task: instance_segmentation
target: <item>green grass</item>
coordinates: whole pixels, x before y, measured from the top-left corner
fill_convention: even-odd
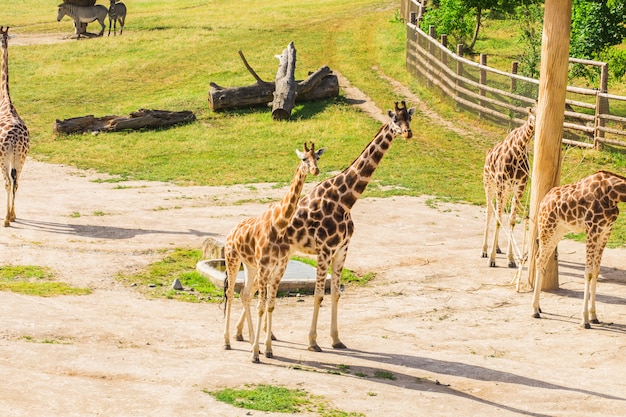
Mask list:
[[[91,290],[87,288],[80,288],[71,286],[63,282],[56,281],[53,272],[49,269],[37,266],[0,266],[0,291],[10,291],[16,293],[35,296],[46,297],[65,295],[86,295],[91,294]]]
[[[328,403],[321,396],[313,396],[301,389],[292,389],[270,385],[264,385],[263,384],[253,386],[247,385],[246,388],[239,389],[227,388],[216,391],[203,390],[208,394],[220,401],[234,406],[240,408],[268,412],[274,412],[294,414],[302,412],[314,412],[321,417],[352,417],[365,416],[361,413],[347,412],[329,407]]]
[[[414,137],[410,140],[397,139],[377,170],[364,196],[429,195],[449,201],[484,205],[482,170],[485,152],[506,134],[509,126],[492,126],[460,111],[435,90],[414,80],[405,68],[405,26],[398,16],[398,0],[306,0],[296,3],[283,0],[247,0],[236,2],[185,0],[135,0],[130,6],[124,35],[44,45],[9,46],[9,61],[12,100],[31,131],[32,158],[118,175],[120,181],[133,179],[169,181],[182,185],[224,185],[262,182],[289,183],[295,166],[293,149],[303,142],[311,140],[328,150],[320,164],[322,175],[309,181],[318,181],[348,166],[376,133],[380,124],[347,103],[344,97],[296,105],[290,122],[273,122],[268,107],[212,113],[207,102],[210,81],[226,87],[250,85],[254,80],[240,61],[237,51],[242,50],[251,65],[264,80],[274,79],[278,61],[273,57],[293,41],[297,50],[296,78],[301,79],[324,64],[341,73],[385,111],[402,98],[381,75],[389,76],[410,88],[427,105],[455,125],[480,127],[485,134],[459,136],[418,111],[412,122]],[[62,136],[55,135],[51,129],[55,120],[86,115],[126,115],[140,108],[193,111],[198,119],[193,123],[168,129]],[[17,37],[40,33],[72,33],[71,20],[56,21],[56,3],[43,4],[34,0],[17,0],[3,10],[4,22]],[[620,150],[596,151],[566,148],[562,169],[564,183],[572,182],[600,168],[625,173],[624,151]],[[487,20],[476,50],[490,54],[489,63],[506,70],[517,53],[511,21]],[[621,218],[615,226],[611,246],[625,245],[626,221]]]
[[[135,274],[119,274],[117,279],[130,286],[137,287],[139,291],[151,297],[158,298],[167,298],[190,302],[222,302],[223,290],[214,286],[212,282],[197,272],[195,268],[197,262],[201,260],[202,254],[200,250],[185,248],[177,248],[170,251],[164,251],[164,257],[160,260],[152,263],[146,269]],[[178,278],[185,290],[179,291],[172,289],[172,283]]]
[[[373,272],[369,272],[363,275],[356,274],[355,272],[343,267],[341,279],[341,283],[346,284],[352,284],[361,286],[365,285],[370,281],[375,278],[376,274]],[[296,260],[314,267],[317,267],[317,260],[309,258],[300,256],[293,256],[292,259]]]

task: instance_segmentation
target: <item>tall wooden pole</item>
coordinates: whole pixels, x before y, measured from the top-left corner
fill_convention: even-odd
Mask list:
[[[530,218],[530,237],[529,280],[534,286],[535,276],[535,260],[538,249],[536,217],[541,200],[550,189],[559,184],[561,157],[561,148],[568,70],[572,0],[546,0],[545,4],[538,100],[534,148],[534,159],[532,175]],[[546,268],[542,286],[543,290],[558,289],[558,264],[552,257]]]

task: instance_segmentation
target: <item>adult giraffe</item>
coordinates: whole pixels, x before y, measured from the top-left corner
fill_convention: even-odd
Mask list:
[[[320,183],[299,201],[297,210],[285,234],[285,239],[289,244],[292,252],[300,252],[317,255],[317,272],[314,299],[314,310],[309,335],[309,350],[321,352],[317,342],[317,324],[320,306],[324,296],[327,272],[332,262],[331,293],[332,304],[330,333],[333,348],[345,348],[338,335],[337,318],[341,274],[346,257],[349,243],[354,230],[354,226],[350,213],[353,206],[364,191],[379,163],[392,144],[393,139],[400,134],[407,139],[412,137],[410,122],[415,109],[407,109],[406,104],[403,100],[400,107],[396,101],[394,111],[388,110],[389,122],[382,126],[373,139],[351,165],[339,174]]]
[[[511,131],[504,140],[497,144],[486,153],[483,175],[483,181],[486,198],[486,220],[482,252],[483,259],[489,257],[489,267],[496,267],[496,253],[501,253],[498,243],[499,233],[503,221],[502,214],[506,204],[511,196],[508,234],[509,234],[507,253],[509,268],[516,268],[516,264],[512,246],[514,229],[516,221],[516,212],[525,190],[530,171],[528,155],[528,145],[534,134],[535,124],[535,110],[529,107],[527,121],[522,125]],[[490,221],[495,212],[495,229],[492,248],[488,256],[488,240]]]
[[[25,124],[18,114],[11,100],[9,92],[8,53],[8,34],[9,28],[0,27],[0,44],[2,55],[0,82],[0,165],[5,182],[5,186],[7,194],[7,211],[3,226],[7,227],[16,219],[15,208],[15,198],[18,187],[18,180],[29,150],[29,132]]]
[[[230,315],[237,273],[243,261],[245,268],[245,283],[240,295],[244,308],[242,315],[248,317],[248,325],[252,347],[252,362],[259,362],[260,330],[263,316],[267,312],[266,321],[267,334],[265,357],[272,357],[271,336],[272,315],[275,305],[277,290],[289,260],[289,245],[284,242],[284,234],[295,212],[307,174],[319,175],[318,160],[326,149],[322,148],[316,151],[313,142],[309,150],[305,142],[303,152],[295,150],[301,162],[297,169],[288,191],[281,201],[271,205],[266,211],[259,216],[245,219],[235,226],[226,238],[224,249],[227,276],[224,289],[226,303],[225,312],[226,319],[224,335],[224,345],[226,350],[230,350]],[[257,311],[257,325],[254,337],[250,309],[250,299],[258,289],[259,293]]]
[[[586,247],[585,280],[581,326],[590,329],[590,321],[595,324],[599,323],[596,313],[595,301],[597,278],[599,274],[602,255],[614,223],[619,215],[618,203],[626,201],[626,178],[607,171],[599,171],[575,183],[554,187],[542,199],[537,216],[538,238],[539,247],[536,262],[536,275],[532,305],[534,318],[540,318],[539,301],[546,264],[564,234],[569,231],[586,232]]]

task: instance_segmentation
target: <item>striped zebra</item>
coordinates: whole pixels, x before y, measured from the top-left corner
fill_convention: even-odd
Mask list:
[[[107,8],[103,5],[87,6],[88,7],[74,5],[67,3],[63,3],[58,6],[58,12],[57,21],[60,21],[66,15],[73,19],[76,33],[78,38],[84,33],[81,26],[82,23],[90,23],[97,20],[100,24],[102,28],[98,36],[102,36],[105,29],[105,24],[104,22],[108,12]]]
[[[114,37],[116,34],[116,27],[118,20],[120,24],[120,35],[122,34],[127,10],[125,4],[121,2],[115,2],[118,0],[110,0],[110,7],[108,11],[109,17],[109,29],[108,36],[110,36],[111,29],[111,25],[113,22],[114,33]]]

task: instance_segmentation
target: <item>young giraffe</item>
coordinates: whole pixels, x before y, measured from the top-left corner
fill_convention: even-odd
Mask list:
[[[3,226],[8,227],[11,221],[15,221],[15,198],[18,187],[18,182],[29,148],[29,132],[25,124],[18,114],[11,100],[9,92],[8,53],[8,28],[0,27],[0,44],[2,51],[2,56],[0,82],[0,164],[4,178],[7,195],[7,211]]]
[[[524,193],[529,174],[529,164],[527,152],[527,146],[534,134],[535,122],[534,109],[528,108],[528,120],[521,126],[510,132],[504,140],[487,152],[484,166],[483,179],[487,205],[486,214],[486,221],[482,252],[482,258],[488,258],[488,241],[489,227],[494,210],[493,204],[495,198],[495,207],[496,221],[492,248],[489,258],[489,267],[496,267],[496,253],[501,253],[498,243],[499,232],[502,222],[502,212],[511,195],[509,223],[510,228],[507,252],[508,258],[508,264],[509,268],[515,268],[516,264],[512,248],[513,235],[516,219],[516,211]]]
[[[614,223],[619,215],[618,203],[626,201],[626,178],[608,171],[599,171],[575,183],[552,188],[542,199],[537,216],[538,238],[539,247],[536,260],[536,275],[532,305],[534,318],[540,318],[540,310],[539,302],[545,266],[564,234],[569,231],[586,232],[586,248],[585,281],[581,327],[590,328],[590,319],[595,324],[599,323],[596,313],[595,301],[597,278],[599,274],[602,255]]]
[[[275,305],[277,291],[289,259],[289,245],[283,241],[285,232],[295,212],[307,174],[319,175],[317,161],[324,152],[324,147],[315,152],[315,146],[311,141],[311,149],[304,143],[304,152],[296,151],[301,161],[288,191],[281,201],[272,205],[260,216],[243,220],[227,235],[224,250],[227,272],[227,280],[225,281],[226,319],[224,335],[225,349],[230,349],[230,314],[237,274],[242,261],[246,270],[244,286],[240,295],[248,322],[252,347],[252,362],[259,362],[260,330],[264,314],[266,311],[266,357],[271,358],[273,354],[271,344],[271,335],[272,315]],[[258,289],[259,293],[257,311],[258,311],[256,332],[253,337],[252,320],[250,310],[250,299]]]
[[[321,352],[317,342],[317,325],[319,310],[324,295],[327,272],[332,262],[331,295],[332,304],[330,333],[333,348],[345,348],[338,335],[337,318],[341,272],[347,255],[348,245],[354,229],[350,211],[370,181],[374,172],[396,136],[401,134],[407,139],[412,137],[410,122],[415,109],[407,109],[404,100],[401,107],[395,102],[395,111],[388,110],[390,121],[381,128],[373,139],[351,165],[339,174],[320,183],[299,201],[297,211],[286,232],[285,239],[291,247],[291,252],[297,251],[310,254],[317,254],[317,273],[314,297],[314,310],[309,335],[309,350]]]

